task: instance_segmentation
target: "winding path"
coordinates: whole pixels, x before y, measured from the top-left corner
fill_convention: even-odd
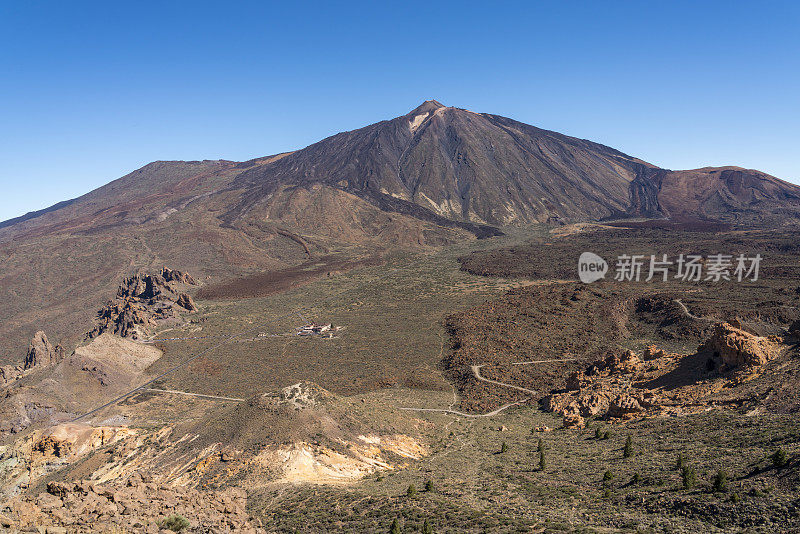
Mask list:
[[[686,316],[692,319],[702,321],[710,322],[714,322],[713,320],[705,317],[701,317],[693,314],[688,308],[682,301],[681,299],[674,299],[673,301],[680,307]]]
[[[451,408],[427,408],[401,407],[400,409],[406,411],[433,412],[444,413],[469,418],[491,417],[497,415],[510,407],[524,403],[531,399],[528,397],[519,401],[506,404],[492,411],[481,414],[471,414],[451,409],[455,402],[451,404]],[[470,365],[470,367],[474,375],[477,380],[513,389],[527,393],[531,395],[538,395],[537,391],[519,386],[486,378],[480,373],[480,369],[488,364]],[[560,362],[577,361],[576,357],[571,359],[554,359],[531,361],[517,362],[513,362],[512,365],[524,365],[542,363]]]

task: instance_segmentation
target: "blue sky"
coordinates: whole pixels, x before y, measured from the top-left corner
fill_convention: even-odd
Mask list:
[[[299,3],[239,2],[32,2],[0,2],[0,221],[82,194],[156,159],[245,159],[303,147],[328,135],[406,113],[424,100],[434,98],[448,105],[497,114],[608,145],[661,166],[676,169],[732,164],[759,169],[800,184],[800,5],[795,2],[506,2]]]

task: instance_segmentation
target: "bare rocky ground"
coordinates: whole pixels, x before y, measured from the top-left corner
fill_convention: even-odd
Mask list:
[[[10,530],[156,532],[173,513],[187,517],[187,531],[386,532],[395,518],[406,532],[421,530],[426,520],[436,532],[619,531],[687,532],[794,531],[800,524],[798,493],[798,307],[796,243],[782,234],[760,234],[758,245],[766,250],[763,280],[754,285],[575,283],[557,263],[600,241],[608,254],[617,246],[700,250],[743,243],[747,252],[755,240],[740,234],[670,233],[651,229],[607,229],[604,237],[570,233],[562,238],[541,232],[533,243],[504,238],[515,248],[464,256],[466,246],[428,255],[388,257],[385,265],[363,264],[279,291],[258,288],[258,277],[242,282],[257,297],[241,298],[228,291],[204,301],[191,285],[157,273],[172,290],[153,295],[161,280],[143,277],[124,280],[114,300],[135,305],[147,318],[130,322],[118,313],[106,330],[67,355],[39,336],[31,344],[33,365],[5,385],[2,409],[5,435],[0,450],[0,477],[4,494],[0,522]],[[340,340],[300,340],[290,332],[302,314],[347,325]],[[484,274],[517,275],[517,279],[484,277],[459,269],[458,254],[466,270],[480,263]],[[479,416],[508,403],[520,403],[489,417]],[[535,263],[509,272],[521,256]],[[416,409],[464,411],[472,417]],[[197,356],[191,363],[165,375],[174,366]],[[723,471],[725,487],[713,481]]]

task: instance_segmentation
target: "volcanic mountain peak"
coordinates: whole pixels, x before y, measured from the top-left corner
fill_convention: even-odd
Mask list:
[[[434,99],[430,100],[426,100],[415,109],[408,113],[409,116],[415,116],[421,114],[428,113],[437,109],[443,108],[447,107]]]

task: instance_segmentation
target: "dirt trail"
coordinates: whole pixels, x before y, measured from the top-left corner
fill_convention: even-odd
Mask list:
[[[215,400],[232,401],[239,402],[243,402],[247,399],[239,398],[229,397],[209,395],[196,393],[173,390],[153,388],[146,388],[141,391],[159,393],[176,394],[196,397],[210,399]]]
[[[529,397],[516,402],[506,404],[492,411],[482,414],[471,414],[451,409],[455,402],[448,408],[426,408],[400,407],[401,410],[409,411],[430,412],[446,413],[463,417],[471,418],[488,417],[496,415],[513,406],[527,402],[531,398]],[[480,373],[480,369],[488,364],[479,364],[470,366],[474,376],[478,380],[493,384],[518,390],[533,395],[537,395],[538,391],[507,383],[486,378]],[[543,363],[575,361],[578,359],[555,359],[531,361],[517,362],[511,363],[514,365],[523,365]]]
[[[698,316],[693,314],[683,302],[679,299],[674,299],[674,302],[678,304],[687,317],[691,318],[691,319],[709,322],[713,322],[713,320],[708,318]]]

